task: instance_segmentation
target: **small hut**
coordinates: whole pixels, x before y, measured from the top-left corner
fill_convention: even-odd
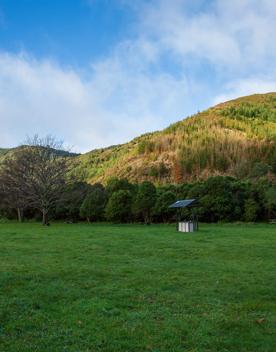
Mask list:
[[[177,210],[177,231],[182,232],[193,232],[198,231],[198,217],[196,213],[197,200],[195,199],[189,199],[185,200],[179,200],[169,206],[169,208],[176,208]],[[184,207],[187,210],[185,216],[185,220],[184,218],[182,209],[183,211]]]

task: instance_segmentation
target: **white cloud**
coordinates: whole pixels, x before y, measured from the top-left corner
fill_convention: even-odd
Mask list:
[[[131,54],[127,55],[125,60],[121,54],[114,56],[93,66],[84,79],[79,73],[70,69],[65,69],[50,61],[39,61],[24,55],[18,56],[14,55],[0,54],[0,119],[1,129],[0,134],[1,146],[13,145],[23,141],[27,135],[38,133],[42,135],[50,133],[63,138],[69,144],[73,144],[77,150],[83,151],[98,147],[126,141],[142,133],[166,125],[161,121],[168,116],[177,116],[183,108],[183,95],[188,97],[188,86],[184,76],[178,80],[165,73],[155,76],[150,76],[139,63],[134,62],[138,58]]]
[[[272,0],[224,0],[208,1],[208,5],[200,11],[188,11],[192,3],[186,0],[159,0],[145,6],[147,12],[143,15],[142,26],[145,31],[149,31],[163,49],[171,50],[185,61],[188,54],[202,60],[206,60],[220,68],[233,70],[239,68],[245,69],[249,64],[252,69],[253,65],[259,66],[263,64],[263,60],[272,62],[271,60],[276,58],[276,48],[273,42],[276,35],[276,2]],[[204,1],[195,1],[194,3],[204,4]]]

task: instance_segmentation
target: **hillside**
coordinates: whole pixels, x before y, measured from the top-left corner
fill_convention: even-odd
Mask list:
[[[79,180],[84,180],[90,183],[99,182],[105,182],[108,178],[115,176],[128,179],[133,182],[146,180],[150,180],[158,184],[186,182],[205,179],[213,175],[231,175],[242,179],[257,174],[267,173],[274,177],[276,172],[276,93],[268,93],[244,97],[223,103],[173,124],[164,130],[146,134],[136,138],[128,143],[95,150],[85,154],[79,155],[61,151],[56,151],[62,156],[70,156],[73,168],[73,172]],[[15,149],[0,149],[0,161]]]
[[[0,158],[7,154],[11,149],[5,148],[0,148]]]
[[[132,181],[150,180],[157,183],[176,183],[195,180],[204,179],[212,175],[231,175],[240,178],[248,177],[257,168],[262,168],[275,173],[276,164],[276,93],[269,93],[249,96],[223,103],[174,124],[162,131],[146,134],[134,139],[129,143],[91,151],[76,158],[74,172],[78,177],[92,182],[104,182],[112,176],[125,177]]]
[[[21,149],[19,148],[23,148],[23,146],[18,146],[20,147],[10,148],[0,148],[0,162],[7,157],[11,156],[15,151]],[[80,154],[68,152],[69,151],[59,150],[54,150],[57,155],[64,157],[76,157],[80,155]]]

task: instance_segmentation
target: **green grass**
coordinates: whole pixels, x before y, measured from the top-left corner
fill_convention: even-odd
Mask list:
[[[211,352],[276,351],[276,229],[274,225],[202,225],[198,234],[184,234],[175,232],[174,226],[160,225],[145,226],[139,225],[116,225],[56,224],[46,227],[36,224],[0,224],[0,351],[23,352],[39,351],[43,352],[118,351]]]

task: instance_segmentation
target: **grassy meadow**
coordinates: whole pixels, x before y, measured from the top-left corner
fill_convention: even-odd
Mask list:
[[[174,225],[150,225],[65,224],[57,223],[45,228],[36,223],[0,224],[0,352],[29,352],[33,351],[50,352],[121,351],[188,352],[240,352],[247,351],[274,352],[276,348],[276,226],[263,224],[253,225],[201,225],[199,233],[195,234],[176,233]]]

